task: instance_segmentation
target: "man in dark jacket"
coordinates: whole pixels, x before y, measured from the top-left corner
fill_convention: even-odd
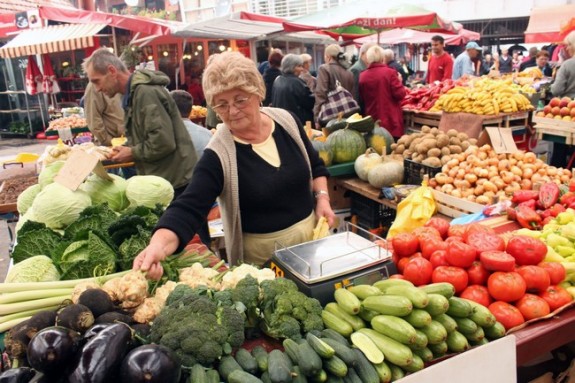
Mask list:
[[[126,146],[116,147],[110,159],[117,163],[135,162],[138,175],[156,175],[168,180],[174,188],[175,198],[184,190],[190,180],[197,158],[191,138],[182,121],[177,107],[166,88],[170,79],[160,71],[140,70],[130,73],[123,62],[106,48],[99,48],[83,64],[87,76],[95,89],[111,97],[118,93],[123,94],[122,105],[125,111],[125,124],[128,141]]]
[[[271,104],[276,107],[288,110],[297,116],[300,120],[303,125],[308,121],[313,122],[313,110],[315,99],[311,91],[302,79],[298,77],[303,69],[303,60],[300,55],[288,54],[282,60],[281,65],[282,75],[276,78],[273,85]]]

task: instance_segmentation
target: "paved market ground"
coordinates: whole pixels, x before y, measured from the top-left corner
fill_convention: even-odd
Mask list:
[[[54,144],[54,141],[23,139],[10,139],[0,138],[0,165],[5,161],[13,159],[20,153],[31,153],[42,154],[46,146]],[[10,238],[9,236],[7,216],[0,215],[0,281],[4,281],[9,261],[9,254]],[[0,176],[6,171],[1,165],[0,167]],[[13,223],[9,225],[13,227]]]

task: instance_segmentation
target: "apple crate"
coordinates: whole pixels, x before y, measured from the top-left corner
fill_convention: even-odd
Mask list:
[[[480,212],[484,209],[484,205],[473,202],[444,193],[437,190],[433,190],[433,195],[435,200],[437,212],[446,216],[454,218],[464,215],[476,213]]]
[[[573,145],[575,142],[575,122],[571,122],[543,117],[533,117],[534,127],[537,133],[537,139],[539,140],[556,141],[564,143],[568,145]]]

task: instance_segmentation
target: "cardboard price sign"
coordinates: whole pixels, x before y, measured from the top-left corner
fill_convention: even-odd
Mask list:
[[[512,129],[508,128],[496,127],[485,127],[489,137],[491,145],[495,152],[499,154],[504,153],[513,153],[518,151],[518,149],[512,135]]]
[[[93,172],[100,177],[106,180],[113,182],[113,179],[108,174],[101,163],[99,158],[82,150],[74,150],[56,176],[54,177],[54,181],[68,188],[73,191],[77,190],[87,177]]]

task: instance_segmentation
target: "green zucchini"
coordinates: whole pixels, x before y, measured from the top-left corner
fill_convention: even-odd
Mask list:
[[[436,344],[445,341],[447,336],[447,332],[445,328],[438,321],[432,320],[431,324],[418,329],[422,332],[427,336],[429,344]]]
[[[469,349],[469,344],[467,338],[463,334],[458,331],[455,331],[447,335],[446,342],[449,351],[457,353],[462,352]]]
[[[221,357],[218,369],[219,373],[222,378],[227,381],[230,374],[234,371],[238,370],[243,371],[242,367],[239,364],[235,359],[235,358],[229,355]]]
[[[385,279],[374,283],[373,286],[379,289],[384,293],[388,287],[398,285],[411,286],[415,286],[410,281],[402,279],[397,279],[393,278],[395,279]]]
[[[331,338],[322,338],[323,341],[333,348],[335,352],[335,356],[339,357],[341,359],[349,366],[354,366],[356,363],[355,354],[353,353],[351,348]]]
[[[298,343],[297,343],[293,340],[289,338],[287,338],[283,340],[282,344],[287,355],[292,362],[292,363],[297,365],[299,361],[298,348]]]
[[[410,347],[419,349],[423,348],[427,346],[429,342],[427,337],[425,333],[424,333],[418,329],[416,329],[416,339],[414,344],[410,345]]]
[[[354,368],[363,383],[379,383],[379,376],[374,366],[359,349],[352,349],[356,355],[357,364]]]
[[[403,318],[405,320],[414,327],[417,328],[427,325],[431,322],[432,318],[430,314],[426,310],[420,309],[413,309],[411,313]]]
[[[376,364],[383,362],[384,356],[382,352],[372,340],[367,335],[358,332],[354,332],[351,336],[351,340],[354,346],[358,348],[366,357],[371,363]]]
[[[316,374],[310,378],[313,382],[319,382],[317,383],[327,382],[328,376],[326,371],[322,369]]]
[[[190,373],[190,380],[191,382],[206,383],[208,382],[205,368],[200,364],[196,364],[192,366]],[[219,380],[219,373],[218,375],[218,382]]]
[[[299,367],[300,366],[293,366],[292,370],[293,374],[292,373],[293,376],[292,383],[307,383],[307,378],[301,371]]]
[[[392,379],[391,377],[391,382],[393,382],[401,379],[405,377],[405,371],[401,368],[391,363],[388,363],[389,366],[391,371]]]
[[[478,326],[475,322],[468,318],[460,318],[454,317],[456,318],[453,318],[457,324],[458,330],[460,332],[463,334],[472,334],[477,331],[478,327]]]
[[[302,373],[308,376],[314,376],[320,373],[322,369],[322,361],[320,357],[313,349],[310,344],[306,340],[298,345],[297,354],[299,359],[298,364]]]
[[[217,370],[213,369],[207,369],[209,370],[205,371],[206,377],[206,382],[209,383],[219,383],[221,382],[221,378],[219,373]],[[191,381],[194,382],[193,378]]]
[[[334,294],[334,298],[337,303],[341,309],[345,312],[351,315],[357,315],[359,312],[361,303],[358,297],[351,292],[344,288],[340,288],[335,290]]]
[[[372,319],[371,324],[372,328],[377,331],[403,344],[414,344],[416,340],[416,335],[415,328],[405,320],[399,317],[387,315],[379,315]]]
[[[344,382],[347,383],[362,383],[362,381],[354,368],[348,368],[348,374],[344,378]]]
[[[228,377],[228,383],[264,383],[260,379],[249,373],[245,371],[238,370],[234,370]]]
[[[328,328],[325,329],[321,331],[322,338],[328,338],[332,339],[349,347],[351,345],[350,344],[346,337],[343,336],[338,332]]]
[[[474,341],[470,341],[470,346],[480,346],[489,343],[489,340],[485,337],[480,340],[476,342]]]
[[[470,342],[474,342],[476,343],[481,341],[485,338],[485,334],[483,328],[479,326],[475,332],[468,334],[464,334],[464,335]]]
[[[375,311],[366,309],[362,304],[358,316],[364,320],[364,321],[369,323],[375,316],[379,315],[381,314]]]
[[[429,294],[439,294],[449,299],[450,298],[455,295],[455,289],[453,285],[447,282],[437,282],[439,283],[434,283],[418,287]]]
[[[307,341],[318,355],[323,358],[332,358],[335,354],[335,350],[330,346],[322,340],[316,336],[310,333],[305,336]]]
[[[495,317],[488,308],[480,304],[473,301],[467,300],[472,308],[472,312],[469,317],[472,320],[482,327],[490,327],[494,325],[497,321]]]
[[[462,318],[466,318],[471,315],[473,311],[473,307],[469,303],[469,301],[462,298],[456,297],[450,297],[449,300],[449,307],[446,313],[452,317]]]
[[[451,332],[455,331],[458,329],[458,325],[454,318],[453,318],[446,314],[442,314],[435,316],[433,319],[442,324],[445,328],[448,333]]]
[[[402,368],[405,370],[411,373],[419,371],[423,369],[424,367],[424,363],[422,359],[419,355],[415,354],[413,356],[413,361],[409,364],[406,366]]]
[[[236,351],[235,358],[236,360],[243,370],[253,375],[257,373],[258,369],[258,365],[256,359],[252,356],[250,352],[244,348],[240,348]]]
[[[333,314],[339,318],[350,324],[355,331],[361,328],[365,328],[365,322],[360,317],[356,315],[352,315],[346,312],[339,304],[334,302],[331,302],[325,305],[324,311],[325,310]]]
[[[291,372],[292,364],[288,356],[283,352],[279,350],[275,349],[269,353],[268,358],[268,372],[270,379],[273,383],[283,383],[292,382],[292,376]]]
[[[387,383],[391,382],[392,376],[391,370],[389,366],[386,362],[381,362],[383,363],[375,364],[374,367],[379,377],[379,379],[380,383]]]
[[[257,345],[259,346],[255,346],[252,350],[252,354],[256,360],[257,364],[260,371],[263,372],[267,371],[268,367],[268,353],[265,349],[264,347]]]
[[[338,377],[345,377],[348,372],[348,365],[341,359],[336,356],[331,357],[331,358],[323,360],[323,366],[327,372],[334,375]]]
[[[424,309],[429,303],[428,294],[424,291],[416,287],[408,286],[401,286],[400,285],[387,287],[385,293],[387,295],[396,295],[403,296],[407,298],[411,301],[414,308]]]
[[[342,336],[349,337],[354,330],[352,326],[347,322],[341,319],[335,315],[328,311],[324,309],[321,314],[324,324],[326,328],[331,329],[337,332]]]
[[[430,344],[427,346],[432,352],[435,358],[440,357],[446,354],[448,350],[448,346],[446,342],[445,341],[437,344]]]
[[[365,284],[361,284],[363,285],[357,285],[346,288],[360,299],[362,300],[369,296],[374,296],[381,295],[383,294],[381,290],[374,286]]]
[[[374,330],[365,328],[358,331],[367,335],[377,346],[383,353],[386,361],[389,361],[402,367],[412,362],[413,354],[411,349],[405,345],[393,339]]]
[[[506,331],[504,327],[500,322],[496,322],[493,326],[487,327],[484,328],[484,331],[487,338],[491,340],[497,339],[502,337],[505,336]]]
[[[362,306],[369,310],[372,310],[385,315],[399,316],[401,317],[409,315],[413,309],[413,305],[409,299],[403,296],[389,295],[383,295],[381,296],[371,296],[363,300]]]
[[[433,354],[431,350],[427,347],[422,347],[424,348],[416,349],[412,349],[412,350],[414,354],[419,356],[423,361],[424,362],[429,362],[433,360]]]
[[[425,309],[431,316],[435,316],[443,314],[447,312],[449,308],[449,302],[447,298],[442,295],[432,293],[427,295],[429,300],[427,307]]]
[[[344,383],[344,381],[342,377],[340,377],[328,374],[327,377],[326,383]]]

